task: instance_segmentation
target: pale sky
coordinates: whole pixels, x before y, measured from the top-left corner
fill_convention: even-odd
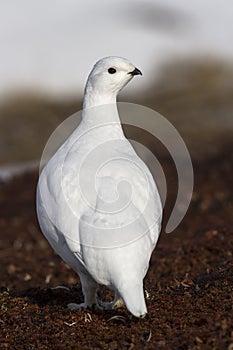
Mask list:
[[[176,56],[195,55],[215,55],[231,59],[233,55],[233,2],[229,0],[198,0],[191,2],[184,0],[137,1],[133,0],[101,0],[95,1],[59,0],[41,1],[29,0],[0,0],[0,50],[1,54],[0,75],[0,98],[7,91],[22,89],[39,89],[55,95],[64,94],[80,94],[84,86],[86,78],[96,60],[109,55],[123,56],[129,59],[144,72],[143,81],[139,88],[147,85],[151,77],[151,73],[156,71],[162,63],[172,59]]]

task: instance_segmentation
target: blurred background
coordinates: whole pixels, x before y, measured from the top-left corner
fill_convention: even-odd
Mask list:
[[[199,0],[189,3],[184,0],[146,1],[121,0],[99,1],[56,0],[35,2],[29,0],[13,1],[0,0],[0,43],[1,51],[0,80],[0,173],[4,177],[11,171],[32,165],[39,160],[47,139],[56,126],[63,120],[81,108],[81,101],[86,79],[93,64],[100,58],[110,55],[125,56],[143,71],[143,77],[132,82],[124,91],[119,100],[139,103],[157,110],[172,122],[186,142],[193,159],[204,159],[215,155],[231,147],[233,124],[233,67],[232,63],[233,51],[232,39],[233,35],[233,3],[229,1],[223,4],[216,0]]]
[[[232,349],[233,339],[232,287],[233,217],[233,62],[233,1],[205,0],[188,1],[184,0],[49,0],[0,0],[0,262],[0,302],[1,306],[0,339],[1,348],[18,349],[30,348],[43,349],[95,348],[128,349],[138,342],[135,348],[174,349]],[[45,145],[50,135],[61,122],[82,108],[82,97],[86,79],[93,65],[98,59],[110,55],[125,56],[143,72],[143,76],[134,79],[122,92],[119,101],[134,102],[156,110],[172,122],[186,143],[191,155],[194,171],[194,190],[189,208],[182,222],[171,235],[162,233],[150,263],[150,268],[145,281],[150,316],[141,322],[132,322],[123,324],[108,323],[110,315],[92,315],[94,322],[86,322],[86,313],[69,315],[65,310],[67,302],[82,301],[81,287],[75,274],[52,250],[40,231],[35,213],[35,191],[38,178],[38,165]],[[164,227],[174,205],[179,187],[175,165],[165,148],[148,133],[129,127],[125,129],[127,136],[143,144],[155,154],[165,174],[167,189],[167,195],[164,212]],[[64,284],[69,290],[55,291],[49,288]],[[178,203],[177,208],[183,213],[184,207]]]

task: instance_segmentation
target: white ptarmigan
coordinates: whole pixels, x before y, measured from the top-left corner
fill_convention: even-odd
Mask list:
[[[56,152],[41,172],[37,188],[37,212],[41,230],[53,248],[67,264],[71,266],[79,276],[85,300],[82,304],[71,303],[67,306],[74,310],[84,308],[110,309],[121,306],[124,302],[129,311],[136,317],[143,317],[147,312],[143,287],[143,280],[148,269],[151,254],[156,245],[160,230],[162,214],[162,208],[158,190],[151,174],[144,162],[140,159],[129,142],[124,136],[119,117],[116,100],[118,92],[136,75],[142,74],[139,70],[126,59],[114,56],[101,59],[94,66],[87,80],[85,90],[81,123]],[[97,297],[98,285],[105,285],[115,291],[115,300],[110,303],[101,303]]]

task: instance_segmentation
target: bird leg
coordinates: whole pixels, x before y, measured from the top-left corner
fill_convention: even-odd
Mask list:
[[[83,294],[84,294],[84,303],[79,304],[75,303],[70,303],[66,306],[72,311],[77,310],[89,308],[98,311],[102,310],[101,306],[98,303],[97,299],[97,295],[98,285],[89,274],[85,273],[79,273],[79,276],[81,281]]]
[[[101,307],[102,306],[104,310],[111,310],[120,308],[124,306],[124,302],[122,298],[121,298],[117,292],[115,292],[115,297],[113,301],[111,302],[105,302],[101,303]]]

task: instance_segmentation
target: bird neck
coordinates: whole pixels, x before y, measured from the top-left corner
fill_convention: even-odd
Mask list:
[[[88,84],[85,89],[85,91],[83,103],[83,109],[87,109],[106,104],[115,104],[116,102],[116,93],[108,93],[110,92],[104,93],[101,90],[101,93],[98,89],[97,91],[90,86]]]
[[[87,84],[85,91],[83,103],[83,121],[93,124],[115,123],[121,126],[117,106],[116,100],[117,94],[115,93],[105,93],[95,90],[91,85]]]

